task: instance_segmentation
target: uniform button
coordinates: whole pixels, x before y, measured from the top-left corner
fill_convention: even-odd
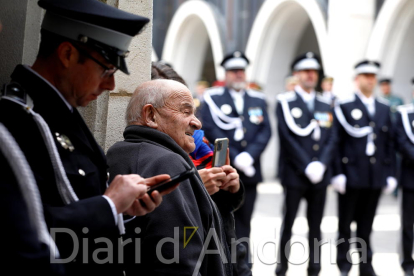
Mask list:
[[[81,176],[85,176],[86,175],[84,171],[81,169],[78,170],[78,171]]]
[[[242,142],[241,140],[241,145],[242,147],[246,147],[247,145],[247,141],[243,140]]]
[[[376,162],[376,158],[375,157],[371,157],[370,159],[370,163],[373,164],[377,163]]]
[[[368,124],[373,128],[375,128],[376,125],[375,122],[372,121]]]
[[[318,144],[314,144],[313,146],[313,150],[316,151],[318,151],[320,147],[319,146]]]
[[[246,133],[247,131],[247,130],[244,126],[243,128],[243,132]]]
[[[382,129],[383,132],[387,132],[388,131],[388,127],[387,126],[383,126]]]
[[[374,132],[373,137],[374,140],[377,139],[377,136]]]
[[[357,124],[354,125],[355,128],[359,128],[360,126]]]
[[[110,175],[109,171],[108,173],[107,171],[107,181],[109,181]]]
[[[55,134],[56,137],[59,137],[60,135],[57,131]]]
[[[239,117],[241,121],[244,121],[244,116],[241,116]]]
[[[318,159],[319,158],[316,157],[312,158],[312,161],[318,161]]]
[[[345,164],[349,163],[348,162],[348,158],[347,157],[343,157],[342,159],[342,163]]]

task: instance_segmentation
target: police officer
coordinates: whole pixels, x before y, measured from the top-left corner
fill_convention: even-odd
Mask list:
[[[381,65],[375,61],[363,60],[355,66],[355,74],[356,91],[346,99],[341,100],[335,107],[335,112],[338,124],[338,135],[339,139],[337,161],[335,166],[336,174],[332,181],[333,187],[339,192],[338,197],[339,240],[341,241],[337,247],[337,263],[342,275],[347,275],[352,265],[349,252],[350,246],[351,231],[350,226],[352,221],[356,221],[357,225],[356,237],[363,240],[358,245],[366,254],[366,261],[362,254],[359,269],[361,276],[371,276],[375,274],[372,264],[372,258],[373,254],[370,243],[370,237],[373,222],[378,202],[383,188],[386,193],[391,193],[395,188],[397,184],[395,176],[395,156],[393,140],[393,128],[391,120],[389,103],[382,98],[374,96],[374,89],[377,81],[376,77]]]
[[[157,193],[153,194],[152,199],[146,194],[147,186],[139,184],[155,183],[169,177],[165,175],[146,180],[137,175],[117,176],[107,190],[107,164],[102,150],[96,142],[76,108],[80,106],[85,106],[106,90],[114,90],[114,74],[118,69],[128,74],[125,58],[128,53],[128,47],[132,39],[147,23],[148,19],[121,11],[95,0],[40,0],[38,5],[46,10],[41,29],[41,42],[37,59],[32,66],[18,65],[11,76],[12,82],[4,87],[0,104],[0,121],[8,128],[22,150],[34,174],[43,202],[46,221],[50,230],[54,233],[61,260],[56,260],[65,264],[67,275],[123,275],[122,267],[118,266],[119,255],[112,250],[118,248],[119,237],[123,230],[123,212],[132,215],[143,215],[153,210],[162,200],[161,195]],[[95,238],[103,238],[113,245],[96,243]]]
[[[241,181],[244,183],[246,192],[245,201],[241,208],[235,212],[236,234],[238,238],[248,238],[250,235],[250,222],[256,197],[256,187],[258,183],[262,181],[260,157],[267,145],[271,135],[271,130],[266,109],[267,107],[264,94],[246,88],[246,81],[245,70],[249,63],[247,58],[241,51],[235,51],[224,58],[221,64],[224,68],[226,72],[225,87],[217,87],[206,90],[204,94],[204,100],[205,104],[201,111],[200,110],[205,135],[209,141],[214,142],[216,138],[221,138],[225,137],[229,138],[230,158],[232,165],[237,168]]]
[[[402,257],[402,261],[401,265],[406,276],[413,276],[414,262],[412,255],[414,238],[413,234],[414,216],[412,211],[414,207],[414,173],[413,169],[414,163],[414,136],[413,132],[414,126],[414,104],[410,104],[398,107],[398,111],[396,118],[396,146],[402,158],[401,163],[401,168],[399,176],[399,182],[402,189]]]
[[[392,91],[391,87],[392,81],[390,78],[384,78],[379,80],[380,89],[384,98],[388,100],[391,108],[392,115],[392,119],[395,120],[397,109],[397,107],[404,104],[403,100],[399,97],[393,94]]]
[[[310,256],[308,268],[308,275],[318,275],[321,268],[320,261],[320,248],[315,248],[315,239],[320,242],[321,238],[320,224],[322,220],[326,194],[326,189],[331,176],[330,164],[335,146],[335,133],[332,129],[333,123],[333,117],[329,100],[318,94],[314,90],[318,81],[318,72],[320,68],[319,56],[312,52],[308,52],[297,57],[292,64],[293,74],[299,79],[294,91],[287,92],[277,96],[278,101],[276,113],[278,124],[278,130],[280,145],[279,168],[279,176],[284,189],[283,220],[276,272],[277,276],[286,275],[288,268],[288,261],[292,228],[301,199],[305,198],[308,203],[307,217],[309,226],[309,236]]]

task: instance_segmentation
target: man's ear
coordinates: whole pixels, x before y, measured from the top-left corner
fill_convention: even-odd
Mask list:
[[[78,62],[79,58],[79,54],[78,52],[73,45],[69,42],[62,42],[58,47],[56,51],[57,52],[57,56],[59,60],[63,67],[68,68],[73,64]]]
[[[142,109],[141,117],[144,122],[145,125],[150,127],[153,128],[158,128],[157,116],[156,115],[155,108],[150,104],[146,104]]]

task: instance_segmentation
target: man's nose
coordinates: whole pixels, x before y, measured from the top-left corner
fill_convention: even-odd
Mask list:
[[[190,123],[192,127],[193,127],[197,130],[201,129],[202,128],[202,124],[197,117],[194,116]]]

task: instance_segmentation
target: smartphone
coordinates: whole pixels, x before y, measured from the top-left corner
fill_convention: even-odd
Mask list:
[[[217,138],[215,141],[214,146],[214,150],[212,164],[213,167],[220,167],[225,165],[226,163],[227,155],[227,151],[229,142],[229,138]]]
[[[172,187],[178,183],[183,181],[187,179],[191,176],[195,174],[195,170],[196,169],[193,168],[174,176],[167,180],[148,187],[148,188],[147,192],[150,196],[152,192],[156,190],[159,192],[161,192],[167,189]]]

